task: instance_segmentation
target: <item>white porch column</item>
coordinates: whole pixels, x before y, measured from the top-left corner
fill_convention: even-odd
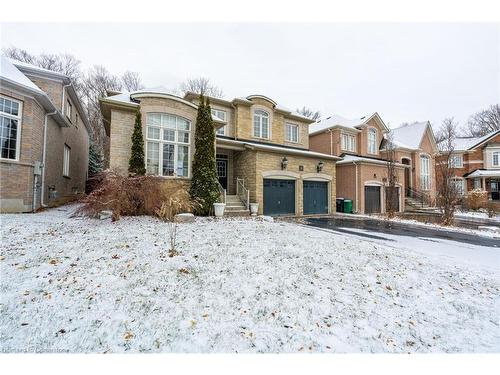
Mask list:
[[[482,187],[485,192],[486,190],[486,179],[484,176],[482,179]]]

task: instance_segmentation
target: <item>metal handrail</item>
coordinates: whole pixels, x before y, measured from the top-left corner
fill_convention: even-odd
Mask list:
[[[406,196],[416,200],[420,202],[422,209],[424,206],[424,204],[430,204],[430,198],[427,193],[408,187],[406,187]]]
[[[219,199],[223,200],[222,201],[221,203],[226,203],[226,189],[223,188],[219,181],[217,181],[218,187],[220,194]]]
[[[244,183],[244,179],[240,178],[236,178],[236,192],[239,197],[245,205],[245,206],[248,211],[249,207],[249,195],[250,191],[246,188]]]

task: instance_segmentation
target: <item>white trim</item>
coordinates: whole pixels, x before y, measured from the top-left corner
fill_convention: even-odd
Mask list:
[[[257,95],[250,95],[245,98],[250,101],[254,98],[261,99],[265,100],[271,103],[276,107],[277,105],[277,103],[273,100],[268,97],[264,96],[265,95],[261,95],[255,94]]]
[[[139,93],[134,93],[130,94],[130,98],[139,98],[150,97],[159,98],[170,99],[181,103],[191,107],[198,110],[198,106],[193,103],[192,103],[174,95],[164,93],[146,92],[141,92]],[[126,102],[116,101],[118,103],[123,103],[127,104]],[[106,98],[109,99],[111,98]]]
[[[0,160],[16,161],[20,161],[21,143],[21,133],[23,114],[23,103],[21,100],[15,99],[5,95],[0,95],[0,96],[7,100],[14,102],[18,104],[18,116],[14,115],[3,112],[0,112],[1,116],[12,119],[17,121],[16,140],[16,152],[15,159],[1,157],[1,152],[0,155]]]
[[[63,155],[63,169],[62,176],[65,177],[70,177],[71,167],[71,147],[65,143],[64,142]]]
[[[378,155],[378,149],[377,145],[380,144],[376,141],[378,141],[378,131],[375,127],[371,126],[370,126],[368,127],[367,128],[367,153],[371,155]],[[370,147],[370,134],[373,133],[375,134],[374,147],[374,152],[371,152]]]
[[[285,122],[285,126],[284,130],[285,134],[284,140],[285,138],[285,142],[298,144],[299,142],[300,144],[300,126],[297,124],[289,122]],[[288,126],[293,127],[295,127],[297,132],[297,138],[296,140],[288,139],[287,136],[287,128]],[[292,134],[292,132],[289,133]]]
[[[272,127],[272,117],[270,111],[269,111],[262,106],[254,106],[256,107],[252,107],[252,112],[251,110],[252,115],[251,119],[252,123],[252,138],[268,140],[272,139],[272,135],[271,131]],[[263,134],[262,129],[262,120],[264,116],[259,114],[260,120],[260,129],[259,136],[255,136],[255,118],[257,110],[266,114],[267,114],[267,121],[268,119],[267,128],[268,126],[267,133],[267,137],[263,137],[262,134]]]
[[[341,131],[340,137],[341,145],[341,149],[342,151],[353,152],[355,153],[357,150],[357,135],[355,134],[349,134],[349,133],[345,131]],[[348,147],[345,147],[344,137],[346,137],[348,141],[350,137],[353,141],[353,149],[349,149]],[[350,143],[348,142],[347,142],[348,144]]]
[[[266,171],[262,171],[262,177],[266,179],[279,179],[296,180],[300,179],[300,174],[297,173],[284,170],[270,170]]]

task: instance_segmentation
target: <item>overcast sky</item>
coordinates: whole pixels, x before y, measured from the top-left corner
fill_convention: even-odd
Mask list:
[[[17,46],[33,53],[47,52],[52,53],[66,52],[74,55],[81,60],[84,67],[100,63],[116,75],[129,70],[140,72],[146,87],[163,86],[174,89],[187,77],[206,76],[223,89],[226,98],[259,94],[268,96],[285,106],[293,109],[304,105],[319,111],[325,116],[335,113],[347,117],[358,117],[377,111],[392,128],[406,122],[429,120],[438,125],[445,117],[453,116],[463,124],[470,114],[500,101],[500,26],[496,24],[298,24],[291,23],[247,24],[107,24],[1,24],[1,47]]]

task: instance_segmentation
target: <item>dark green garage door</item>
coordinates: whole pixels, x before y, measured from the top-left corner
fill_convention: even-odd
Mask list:
[[[304,181],[303,186],[303,198],[304,214],[323,214],[328,213],[328,182]]]
[[[295,180],[264,179],[264,203],[263,210],[265,215],[278,215],[295,214]]]

